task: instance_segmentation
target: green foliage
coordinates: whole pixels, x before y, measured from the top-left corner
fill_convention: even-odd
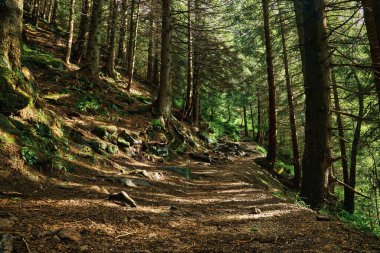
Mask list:
[[[22,149],[21,147],[20,153],[22,157],[23,160],[29,165],[33,165],[37,163],[38,159],[38,157],[35,152],[28,147],[23,147]]]
[[[161,129],[162,127],[162,129],[166,127],[163,125],[161,120],[159,119],[152,119],[151,121],[151,125],[155,128]]]
[[[80,98],[77,104],[77,107],[80,111],[85,112],[95,112],[100,109],[100,104],[99,99],[93,96],[85,96]]]
[[[283,168],[287,174],[294,175],[294,166],[286,163],[282,161],[278,160],[277,162],[276,160],[275,167],[278,168]]]
[[[263,147],[258,145],[257,147],[256,145],[256,150],[261,153],[265,155],[267,154],[267,150]]]
[[[347,223],[360,230],[368,232],[374,233],[378,236],[380,236],[380,229],[378,226],[374,226],[373,221],[365,214],[360,212],[356,212],[352,214],[349,213],[345,211],[341,211],[335,214],[343,221]]]
[[[226,136],[230,137],[232,140],[237,141],[238,141],[240,137],[240,133],[239,128],[235,125],[230,123],[226,123],[219,120],[217,120],[210,123],[210,127],[214,133],[214,135],[217,139],[218,138]]]

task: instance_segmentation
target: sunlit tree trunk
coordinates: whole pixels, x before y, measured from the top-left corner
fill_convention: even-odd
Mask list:
[[[66,48],[65,61],[68,65],[70,62],[70,60],[72,48],[74,33],[74,25],[75,19],[74,21],[75,9],[75,0],[71,0],[70,3],[70,11],[68,28],[67,35]]]
[[[10,69],[17,69],[21,68],[21,46],[22,28],[23,0],[2,0],[0,3],[0,66],[6,67]]]
[[[193,52],[192,31],[192,17],[191,13],[192,5],[192,0],[187,0],[187,73],[187,83],[186,98],[184,110],[184,116],[187,117],[191,114],[192,103],[193,95]]]
[[[58,14],[59,6],[61,0],[55,0],[54,2],[52,14],[52,23],[56,25],[57,23]]]
[[[111,20],[110,29],[110,38],[108,52],[106,67],[107,72],[108,76],[115,78],[115,68],[116,48],[116,30],[118,15],[118,5],[117,0],[111,0],[114,2],[113,5],[113,12]]]
[[[269,110],[268,114],[269,118],[269,127],[268,146],[268,150],[267,159],[270,163],[274,165],[276,158],[277,145],[277,141],[276,112],[276,90],[274,77],[273,58],[272,45],[272,41],[269,20],[269,0],[262,0],[263,10],[264,25],[265,39],[266,52],[267,70],[268,86],[269,98]]]
[[[126,43],[127,37],[128,15],[128,0],[122,0],[121,11],[121,23],[119,36],[119,40],[118,45],[119,43],[118,52],[118,57],[122,66],[125,67],[127,64],[127,48]]]
[[[135,55],[137,43],[137,38],[139,22],[140,4],[140,0],[137,0],[137,3],[134,3],[135,7],[136,7],[136,11],[132,7],[131,11],[130,30],[130,36],[128,46],[128,69],[127,73],[128,75],[128,79],[127,90],[130,91],[132,84],[134,75],[135,65]],[[132,0],[133,2],[136,0]],[[134,14],[135,11],[136,13]]]
[[[172,35],[172,23],[171,25],[172,17],[172,0],[162,0],[162,40],[161,47],[162,45],[161,54],[161,61],[160,84],[159,91],[157,100],[158,108],[158,113],[159,117],[165,121],[169,120],[171,116],[172,100],[172,85],[170,80],[170,76],[172,59],[171,55],[172,51],[171,45]]]
[[[325,17],[325,0],[311,0],[309,1],[303,1],[304,7],[303,9],[305,38],[304,42],[305,48],[305,93],[306,97],[305,101],[306,109],[305,113],[306,117],[305,122],[305,146],[302,166],[303,175],[301,187],[301,195],[312,208],[316,208],[321,207],[327,194],[329,168],[331,163],[330,153],[331,149],[331,103],[329,73],[329,57],[326,26],[324,21]]]
[[[90,16],[90,12],[91,4],[90,0],[82,0],[81,15],[77,44],[76,57],[77,63],[80,64],[86,54],[87,49],[87,45],[89,33]]]
[[[103,0],[94,0],[93,5],[90,24],[90,28],[88,44],[88,48],[86,60],[86,66],[83,68],[88,68],[89,76],[92,81],[99,84],[99,69],[100,47],[100,28],[102,12]]]

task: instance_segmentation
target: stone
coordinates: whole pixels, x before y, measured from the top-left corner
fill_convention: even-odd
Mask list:
[[[183,167],[168,167],[164,168],[164,169],[181,175],[185,177],[186,179],[191,180],[192,178],[191,170],[189,168]]]
[[[14,238],[13,236],[9,234],[4,234],[6,235],[3,235],[0,241],[0,252],[3,253],[12,253],[13,251],[13,242]]]
[[[260,214],[262,212],[259,208],[255,207],[253,207],[251,211],[252,214]]]
[[[13,227],[14,223],[15,223],[12,219],[6,218],[0,218],[0,229],[10,228]]]
[[[60,239],[64,239],[77,242],[81,240],[81,235],[76,229],[72,228],[62,228],[64,229],[60,229],[57,234]]]
[[[86,253],[84,252],[89,252],[89,246],[87,245],[81,245],[79,248],[79,252]]]
[[[52,238],[52,241],[57,243],[61,241],[61,240],[58,235],[54,235]]]
[[[120,181],[123,185],[130,187],[136,187],[136,186],[132,180],[127,178],[121,178]]]
[[[135,185],[143,187],[150,187],[151,185],[148,181],[141,179],[134,179],[133,181]]]
[[[139,137],[137,135],[130,132],[126,130],[124,130],[119,134],[119,138],[121,138],[125,141],[131,146],[138,144],[141,144],[141,141],[139,141]]]

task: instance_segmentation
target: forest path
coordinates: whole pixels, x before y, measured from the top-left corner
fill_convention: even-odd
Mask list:
[[[274,196],[281,186],[254,163],[252,157],[236,158],[227,164],[215,165],[196,163],[189,163],[187,167],[191,168],[194,179],[188,180],[174,173],[164,172],[165,178],[160,181],[150,181],[151,187],[133,187],[129,188],[95,177],[84,176],[71,179],[71,183],[54,185],[33,193],[26,199],[0,199],[1,213],[8,212],[16,217],[14,226],[2,231],[14,235],[21,235],[28,243],[29,247],[37,252],[380,252],[380,241],[373,236],[359,232],[336,220],[328,221],[317,221],[317,213],[308,209],[281,200]],[[138,208],[123,207],[108,200],[106,189],[112,192],[124,190],[137,201]],[[66,237],[55,233],[65,227]],[[158,171],[157,168],[144,168],[148,172]]]

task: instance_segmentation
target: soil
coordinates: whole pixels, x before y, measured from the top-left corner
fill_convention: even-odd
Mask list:
[[[218,165],[202,164],[190,161],[185,166],[192,169],[193,180],[188,180],[181,176],[158,168],[150,167],[143,168],[148,172],[160,172],[165,177],[161,180],[144,179],[150,182],[151,187],[126,187],[92,175],[73,176],[70,182],[53,182],[33,192],[23,192],[24,197],[18,198],[0,199],[1,210],[12,214],[18,219],[13,226],[0,232],[22,237],[35,252],[223,252],[380,252],[380,240],[374,236],[360,232],[334,218],[319,222],[317,213],[304,207],[277,198],[275,193],[281,191],[281,186],[262,169],[252,161],[254,157],[236,158],[230,162]],[[139,207],[133,208],[107,200],[108,195],[105,189],[112,193],[126,191],[136,202]],[[60,239],[55,236],[62,228],[71,229],[81,234],[79,240]]]

